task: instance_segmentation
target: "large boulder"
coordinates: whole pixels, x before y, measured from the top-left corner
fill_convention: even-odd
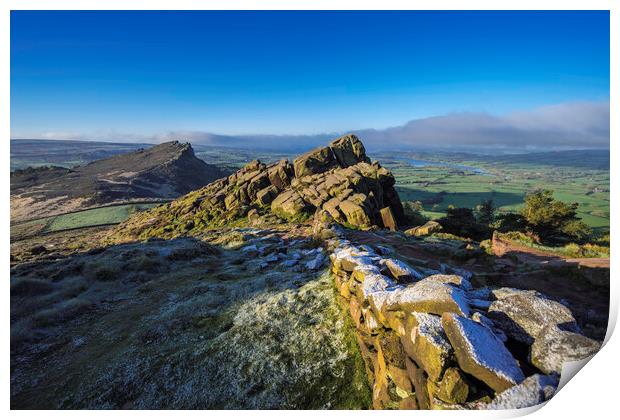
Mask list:
[[[501,392],[519,383],[524,380],[524,375],[513,356],[506,348],[503,343],[489,328],[476,322],[453,313],[443,313],[441,322],[447,337],[454,350],[456,358],[461,369],[482,381],[497,392]]]
[[[426,236],[431,234],[442,230],[442,226],[438,222],[434,221],[428,221],[423,225],[411,228],[405,231],[405,234],[413,236]]]
[[[446,370],[441,381],[437,383],[430,381],[428,383],[428,391],[431,398],[437,398],[444,402],[452,404],[461,404],[465,402],[469,394],[469,387],[461,371],[457,368],[451,367]]]
[[[295,177],[299,178],[308,175],[319,174],[339,165],[331,148],[329,147],[321,147],[308,152],[294,160],[294,169]]]
[[[562,329],[578,332],[576,321],[571,312],[567,307],[555,301],[549,299],[536,292],[516,289],[501,289],[493,292],[497,300],[492,303],[488,310],[488,317],[492,319],[498,327],[505,331],[508,335],[516,340],[529,345],[533,343],[535,338],[546,325],[559,325]]]
[[[400,310],[414,312],[420,312],[440,315],[446,312],[452,312],[469,317],[470,310],[469,303],[464,291],[449,282],[445,282],[447,277],[451,278],[456,276],[433,275],[408,286],[393,293],[390,297],[387,310]]]
[[[270,166],[267,170],[270,183],[274,186],[279,190],[282,190],[290,185],[292,178],[294,174],[293,166],[286,160],[282,160],[277,163]]]
[[[453,358],[453,350],[443,330],[440,317],[424,313],[412,312],[409,316],[405,331],[405,335],[400,338],[406,353],[415,361],[417,365],[422,367],[432,381],[439,381],[442,377],[445,370]]]
[[[273,213],[288,220],[301,220],[308,217],[310,210],[309,206],[297,192],[296,190],[290,189],[278,195],[271,203],[271,209]]]
[[[565,362],[582,360],[594,354],[601,348],[598,342],[576,333],[562,330],[556,325],[550,324],[541,330],[531,346],[531,363],[543,372],[547,374],[561,374],[562,367]]]
[[[555,376],[546,376],[538,374],[534,374],[519,384],[505,390],[497,395],[490,403],[480,405],[474,408],[487,409],[522,409],[540,404],[548,400],[555,394],[558,384],[558,378]]]
[[[348,224],[354,227],[370,227],[372,223],[367,210],[362,206],[348,199],[341,202],[338,206],[338,208],[342,213],[345,217]]]
[[[388,229],[392,231],[396,231],[398,230],[398,226],[393,213],[390,207],[385,207],[380,210],[380,213],[382,221],[383,226]]]
[[[360,162],[371,162],[366,155],[364,146],[357,136],[352,134],[348,134],[337,139],[331,142],[330,146],[338,162],[341,167],[347,167]]]

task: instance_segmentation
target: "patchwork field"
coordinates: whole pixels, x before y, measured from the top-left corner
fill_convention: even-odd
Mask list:
[[[107,225],[119,223],[125,220],[134,212],[149,209],[159,204],[162,202],[155,202],[151,203],[139,203],[120,205],[102,207],[38,219],[16,224],[11,226],[11,240],[17,240],[28,237],[43,234],[65,230],[97,226]]]
[[[492,199],[500,212],[517,211],[522,207],[525,194],[536,189],[544,188],[553,190],[557,199],[567,202],[579,202],[578,214],[585,223],[596,230],[601,231],[609,228],[609,169],[601,168],[595,160],[591,166],[573,166],[573,161],[561,166],[552,161],[548,165],[540,161],[525,163],[517,159],[513,162],[496,162],[483,158],[477,160],[452,158],[441,155],[431,157],[437,161],[425,161],[424,166],[414,166],[410,159],[382,160],[394,173],[397,183],[397,189],[403,201],[422,201],[426,215],[434,219],[443,216],[448,206],[473,208],[483,200]],[[460,165],[470,166],[477,169],[462,169]]]

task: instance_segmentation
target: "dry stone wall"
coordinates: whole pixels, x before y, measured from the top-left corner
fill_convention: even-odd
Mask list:
[[[522,408],[542,403],[550,398],[556,390],[562,365],[566,361],[582,359],[598,351],[599,343],[580,334],[576,322],[568,308],[534,291],[505,288],[473,288],[471,274],[459,269],[460,275],[439,274],[423,267],[413,267],[378,250],[366,245],[357,246],[341,237],[329,240],[332,251],[330,258],[333,277],[343,305],[347,307],[356,330],[357,340],[366,365],[367,377],[372,388],[373,408],[428,409],[495,409]],[[528,355],[521,354],[524,347]]]

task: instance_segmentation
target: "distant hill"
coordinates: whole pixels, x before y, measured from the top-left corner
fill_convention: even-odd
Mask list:
[[[589,149],[587,150],[577,150],[557,151],[541,152],[522,154],[517,154],[498,156],[486,156],[483,160],[489,163],[498,164],[537,164],[553,166],[561,166],[587,169],[610,170],[610,151],[601,149]]]
[[[11,171],[28,167],[51,166],[60,166],[68,168],[84,165],[93,161],[107,158],[118,154],[127,153],[153,146],[153,144],[88,141],[68,140],[22,139],[10,139],[10,161]]]
[[[172,199],[203,186],[216,179],[226,176],[228,172],[198,159],[189,143],[169,142],[148,148],[113,156],[70,169],[59,167],[45,167],[23,169],[11,172],[11,217],[13,221],[64,213],[89,207],[112,203],[141,200]]]

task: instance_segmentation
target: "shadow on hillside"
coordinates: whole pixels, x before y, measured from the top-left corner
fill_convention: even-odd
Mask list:
[[[36,260],[17,264],[11,268],[11,310],[12,348],[37,336],[35,330],[59,327],[80,317],[108,311],[104,306],[132,299],[140,300],[146,297],[165,298],[164,293],[174,293],[177,288],[188,293],[183,298],[189,299],[196,294],[212,292],[222,298],[220,302],[230,306],[268,290],[272,291],[299,287],[316,277],[316,272],[302,270],[304,247],[311,247],[313,243],[300,236],[281,240],[276,236],[270,240],[260,240],[240,234],[229,239],[235,244],[232,249],[188,237],[168,240],[154,240],[107,246],[65,256],[55,253],[41,256]],[[287,262],[293,254],[302,254],[301,262],[289,266]],[[19,324],[19,328],[30,328],[30,333],[13,335],[13,327]],[[279,260],[273,261],[275,255],[279,255]]]
[[[430,192],[426,190],[412,188],[407,185],[398,185],[397,190],[402,201],[420,201],[426,206],[426,210],[432,210],[427,206],[437,204],[444,208],[451,204],[457,207],[465,207],[472,208],[484,201],[489,200],[493,200],[495,206],[511,206],[523,203],[523,194],[497,191],[448,192]],[[478,188],[478,185],[473,185],[472,189]]]
[[[12,408],[33,408],[88,407],[124,407],[136,398],[149,407],[198,407],[200,403],[214,409],[229,400],[234,401],[232,396],[182,394],[180,402],[167,401],[174,391],[149,389],[146,383],[186,383],[189,387],[195,375],[213,393],[235,391],[233,386],[218,386],[222,364],[211,357],[222,358],[222,338],[232,334],[244,348],[238,355],[228,354],[232,377],[250,375],[232,362],[250,363],[241,353],[258,352],[281,341],[283,359],[268,362],[288,364],[287,343],[282,341],[282,334],[292,341],[298,329],[314,334],[318,317],[329,315],[315,293],[303,293],[306,287],[316,288],[324,269],[312,270],[302,268],[306,256],[290,267],[287,262],[297,253],[310,252],[317,244],[288,232],[283,240],[280,233],[263,240],[246,233],[230,235],[229,241],[236,249],[210,244],[195,238],[184,238],[113,245],[52,260],[40,260],[14,266],[11,271],[11,330]],[[106,380],[108,373],[118,382],[105,389],[90,380]],[[286,256],[262,266],[274,252]],[[270,322],[272,312],[292,319]],[[88,383],[93,394],[83,395],[83,383]],[[168,364],[183,372],[164,370]],[[251,394],[252,401],[263,397]],[[155,399],[149,402],[144,393]],[[270,232],[263,232],[258,236],[267,236]]]

